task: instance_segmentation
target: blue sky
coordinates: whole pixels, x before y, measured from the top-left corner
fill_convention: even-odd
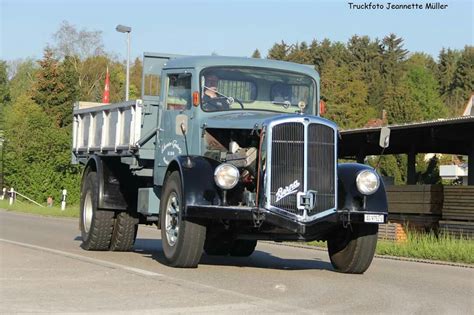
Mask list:
[[[6,60],[31,57],[41,59],[44,46],[53,42],[52,35],[64,20],[80,29],[101,31],[106,50],[122,58],[126,55],[125,35],[114,31],[117,24],[132,26],[132,57],[141,56],[144,51],[196,55],[216,53],[220,55],[250,56],[256,47],[264,56],[273,44],[282,40],[291,43],[325,39],[346,42],[354,34],[382,38],[392,32],[405,39],[405,48],[411,51],[423,51],[436,57],[442,47],[460,49],[467,45],[473,45],[473,2],[469,0],[440,1],[449,7],[443,10],[350,10],[348,2],[359,4],[370,1],[350,0],[346,1],[274,0],[244,0],[240,1],[210,0],[191,1],[175,0],[171,1],[145,0],[126,1],[122,0],[0,0],[1,33],[0,58]],[[392,3],[416,3],[424,5],[430,1],[403,1],[391,0]],[[386,5],[389,0],[371,2]]]

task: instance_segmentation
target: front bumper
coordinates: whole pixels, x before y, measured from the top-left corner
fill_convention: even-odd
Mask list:
[[[285,229],[289,232],[300,235],[303,239],[310,238],[314,235],[320,234],[321,230],[328,226],[333,225],[353,223],[364,223],[364,216],[367,214],[383,215],[383,223],[387,222],[388,212],[351,211],[347,210],[338,210],[331,214],[309,222],[301,222],[263,208],[235,206],[226,206],[228,207],[209,205],[190,205],[186,207],[185,218],[189,220],[195,219],[202,220],[219,220],[242,221],[248,221],[250,225],[257,227],[265,223],[276,227]]]

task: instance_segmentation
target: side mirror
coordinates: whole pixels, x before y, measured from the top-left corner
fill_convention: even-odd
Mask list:
[[[391,130],[387,127],[382,127],[380,132],[379,145],[381,147],[385,149],[385,148],[389,147],[390,134]]]

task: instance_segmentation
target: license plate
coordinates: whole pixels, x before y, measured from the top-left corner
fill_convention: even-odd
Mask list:
[[[364,222],[371,223],[384,223],[384,215],[366,214],[364,216]]]

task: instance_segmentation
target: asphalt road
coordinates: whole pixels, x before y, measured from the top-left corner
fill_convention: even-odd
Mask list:
[[[382,259],[375,259],[365,275],[350,275],[334,272],[326,252],[262,242],[258,244],[257,251],[249,258],[217,258],[204,255],[198,269],[174,269],[164,265],[159,230],[141,226],[133,252],[124,253],[110,252],[87,252],[80,248],[80,237],[77,220],[41,217],[0,211],[0,313],[32,312],[140,313],[160,313],[245,314],[249,313],[348,314],[474,314],[474,269]]]

